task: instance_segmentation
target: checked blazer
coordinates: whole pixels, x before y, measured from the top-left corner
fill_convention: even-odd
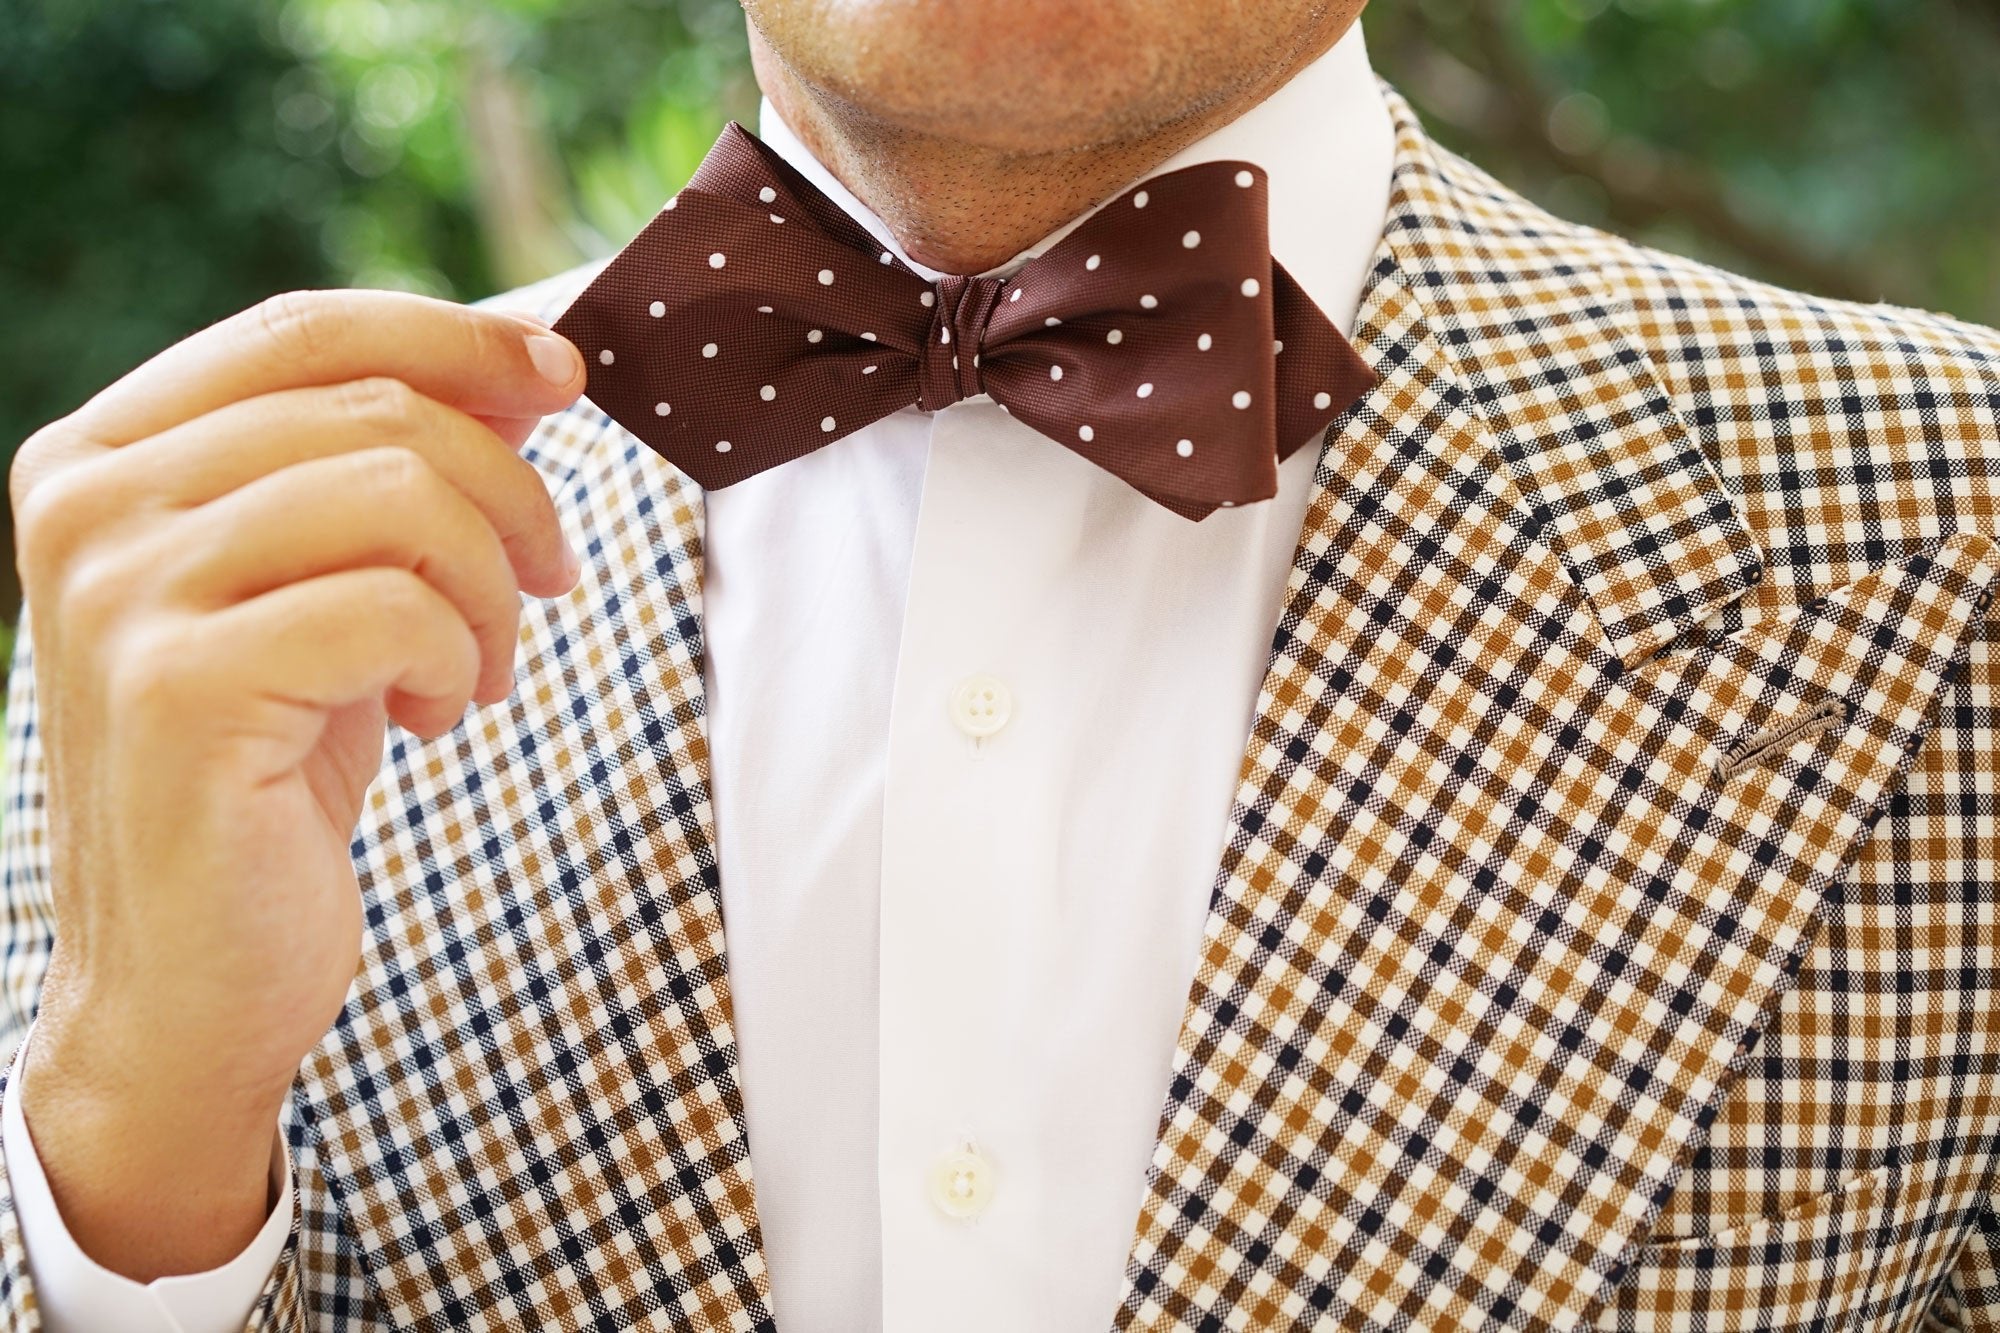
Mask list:
[[[2000,907],[2000,721],[1991,606],[2000,560],[2000,336],[1934,315],[1797,297],[1551,218],[1430,143],[1395,100],[1399,145],[1392,203],[1354,338],[1382,383],[1328,429],[1218,863],[1211,908],[1146,1177],[1133,1180],[1133,1245],[1106,1330],[2000,1329]],[[364,958],[342,1017],[303,1066],[285,1119],[299,1187],[293,1238],[252,1320],[264,1330],[788,1329],[770,1302],[738,1070],[704,742],[701,492],[585,402],[544,424],[529,444],[589,565],[574,595],[528,607],[517,693],[432,744],[396,733],[353,846],[367,908]],[[4,860],[4,1022],[11,1037],[29,1022],[50,940],[43,770],[25,645],[11,684]],[[0,1204],[0,1309],[13,1329],[37,1324],[12,1205]],[[589,276],[578,272],[503,299],[553,316]]]

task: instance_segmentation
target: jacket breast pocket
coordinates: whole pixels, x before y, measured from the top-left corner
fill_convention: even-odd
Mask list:
[[[1780,1217],[1750,1221],[1708,1236],[1653,1241],[1639,1246],[1628,1259],[1627,1272],[1594,1322],[1598,1329],[1623,1333],[1792,1333],[1870,1330],[1877,1326],[1876,1310],[1894,1301],[1902,1276],[1898,1256],[1897,1202],[1903,1187],[1902,1168],[1890,1161],[1846,1182],[1839,1189],[1807,1199]]]

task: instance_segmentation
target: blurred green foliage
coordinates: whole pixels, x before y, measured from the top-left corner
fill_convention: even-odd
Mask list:
[[[1412,99],[1438,137],[1561,214],[1821,294],[1922,306],[2000,324],[2000,4],[1985,0],[1378,0],[1368,14],[1374,63]]]
[[[391,285],[469,299],[608,251],[630,236],[690,171],[726,118],[753,120],[756,102],[740,11],[718,0],[0,0],[0,306],[16,313],[0,331],[0,452],[168,342],[278,289],[331,284]],[[1841,295],[1900,301],[2000,323],[2000,11],[1988,0],[1376,0],[1366,19],[1376,66],[1410,96],[1442,138],[1559,212],[1787,283]]]

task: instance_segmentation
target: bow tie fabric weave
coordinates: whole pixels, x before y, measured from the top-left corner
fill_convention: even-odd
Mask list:
[[[731,122],[690,181],[578,297],[554,326],[586,355],[589,397],[611,417],[706,489],[721,488],[813,451],[909,405],[931,412],[983,392],[1020,420],[1189,519],[1276,494],[1278,464],[1376,384],[1376,375],[1268,252],[1265,174],[1248,162],[1209,162],[1157,176],[1123,193],[1011,276],[926,279],[909,268],[770,148]]]

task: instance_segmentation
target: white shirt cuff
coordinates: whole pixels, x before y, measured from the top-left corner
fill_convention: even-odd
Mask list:
[[[36,1291],[44,1333],[96,1333],[113,1328],[125,1333],[242,1333],[288,1238],[293,1210],[293,1175],[288,1146],[278,1135],[282,1179],[280,1199],[254,1240],[231,1262],[206,1272],[165,1277],[143,1284],[109,1271],[85,1254],[67,1231],[35,1151],[17,1090],[32,1028],[15,1055],[4,1108],[0,1113],[0,1150],[4,1155],[31,1280]]]

